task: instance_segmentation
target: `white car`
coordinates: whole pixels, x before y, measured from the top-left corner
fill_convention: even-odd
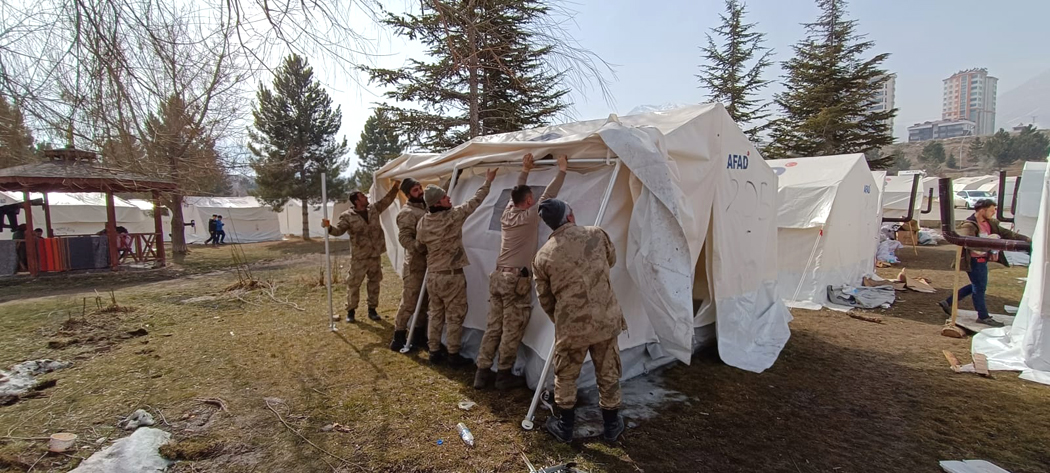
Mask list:
[[[980,200],[988,199],[995,200],[995,194],[987,191],[974,190],[957,191],[954,200],[954,205],[956,208],[961,207],[968,209],[973,209],[975,203]]]

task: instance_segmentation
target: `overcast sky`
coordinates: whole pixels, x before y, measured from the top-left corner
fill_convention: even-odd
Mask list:
[[[982,66],[999,79],[999,96],[1050,67],[1046,52],[1046,19],[1050,17],[1050,0],[1015,0],[999,2],[965,0],[854,0],[849,6],[849,17],[859,22],[858,31],[876,43],[871,53],[890,52],[885,68],[897,74],[895,135],[900,142],[910,124],[940,118],[942,80],[959,70]],[[696,74],[705,33],[719,22],[719,14],[724,8],[722,0],[581,0],[565,4],[577,12],[572,33],[580,43],[616,66],[616,78],[611,85],[615,103],[609,105],[597,92],[574,91],[575,115],[581,119],[605,117],[610,113],[624,114],[639,105],[683,104],[704,102],[704,92],[697,88]],[[749,20],[767,35],[767,45],[774,49],[777,62],[791,57],[791,46],[804,36],[803,22],[813,21],[820,12],[812,0],[748,0]],[[343,113],[343,132],[353,146],[381,90],[322,75]],[[377,64],[386,67],[399,67],[407,57],[420,55],[421,47],[382,33]],[[768,70],[767,77],[775,81],[762,95],[769,98],[781,88],[779,63]],[[356,157],[351,157],[352,167],[356,167]]]

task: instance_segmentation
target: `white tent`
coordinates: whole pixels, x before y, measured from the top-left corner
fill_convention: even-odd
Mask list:
[[[989,175],[977,176],[957,178],[953,180],[953,191],[970,190],[980,190],[981,186],[998,180],[997,176]]]
[[[280,232],[284,237],[302,237],[302,207],[299,199],[291,199],[278,214]],[[321,204],[308,205],[309,232],[310,238],[323,238],[324,232],[321,226],[323,215]],[[328,218],[334,222],[340,214],[351,208],[348,202],[328,202]],[[338,237],[330,237],[337,239],[348,239],[349,235],[345,234]]]
[[[1043,176],[1047,169],[1047,162],[1025,162],[1017,194],[1017,206],[1014,218],[1014,229],[1022,234],[1031,236],[1035,230],[1038,216],[1040,211]]]
[[[51,225],[56,236],[65,235],[85,235],[94,234],[105,229],[107,218],[107,209],[105,193],[72,193],[51,192],[47,194],[51,217]],[[139,207],[128,201],[114,196],[114,207],[117,225],[126,227],[130,233],[153,233],[155,229],[153,218]],[[0,205],[22,202],[24,197],[19,192],[3,192],[0,198]],[[45,215],[42,207],[33,205],[32,212],[34,227],[41,228],[45,227]],[[30,199],[42,199],[44,194],[32,193]],[[25,215],[20,215],[20,223],[25,223]]]
[[[1035,181],[1032,175],[1037,167],[1043,167],[1044,173],[1036,182],[1041,188],[1039,200],[1028,204],[1037,207],[1034,229],[1031,257],[1025,290],[1016,316],[1011,326],[1000,328],[986,328],[972,338],[972,352],[986,354],[989,369],[1021,371],[1021,378],[1050,385],[1050,325],[1046,319],[1050,311],[1050,267],[1047,263],[1050,256],[1050,175],[1046,171],[1046,161],[1039,166],[1030,166],[1038,163],[1026,163],[1021,185]]]
[[[521,156],[528,151],[539,157],[552,153],[569,155],[570,171],[559,197],[571,205],[580,224],[598,224],[607,231],[617,248],[617,262],[610,276],[630,329],[619,337],[625,379],[676,359],[688,363],[700,336],[711,333],[714,321],[719,353],[727,364],[758,373],[771,366],[789,337],[790,314],[777,295],[775,226],[776,176],[719,103],[651,113],[582,122],[477,138],[437,157],[403,156],[379,170],[372,196],[382,195],[393,179],[410,177],[431,183],[464,169],[449,195],[455,204],[468,200],[482,183],[485,163],[520,163]],[[464,224],[464,243],[472,265],[465,268],[469,302],[463,353],[474,357],[487,319],[488,274],[493,270],[500,245],[499,217],[519,170],[519,164],[509,164],[498,176],[486,201]],[[554,327],[536,302],[517,364],[523,365],[530,385],[535,386],[553,341]],[[401,257],[392,220],[396,207],[383,215],[388,251],[395,268],[400,269]],[[546,185],[556,172],[549,166],[540,166],[529,176],[530,185]],[[593,384],[593,370],[587,367],[581,381]],[[540,245],[551,232],[541,223]]]
[[[779,182],[778,243],[778,286],[781,296],[792,306],[815,309],[827,304],[827,286],[859,285],[863,277],[873,272],[880,223],[878,186],[862,154],[853,154],[767,161],[778,175]]]
[[[185,234],[187,243],[202,243],[208,239],[208,221],[211,215],[222,215],[227,243],[248,243],[270,241],[277,241],[282,239],[278,213],[254,197],[185,197],[183,205],[183,218],[186,223],[194,221],[195,227],[186,227]]]
[[[907,216],[909,202],[912,202],[912,193],[913,175],[899,175],[897,176],[886,176],[882,208],[884,217],[895,218],[901,218]],[[922,177],[920,175],[920,183],[916,191],[913,208],[913,219],[919,219],[920,213],[926,203]]]

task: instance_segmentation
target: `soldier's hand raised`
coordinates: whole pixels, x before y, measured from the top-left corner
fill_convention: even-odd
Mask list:
[[[567,155],[562,154],[557,156],[557,161],[558,169],[562,172],[566,172],[568,164],[567,159],[568,159]]]
[[[528,153],[523,156],[522,162],[523,164],[523,172],[530,172],[534,165],[534,157],[532,153]]]
[[[490,168],[486,173],[486,183],[490,183],[495,179],[498,169],[496,168]]]

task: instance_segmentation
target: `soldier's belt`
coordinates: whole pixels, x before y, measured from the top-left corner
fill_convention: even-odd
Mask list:
[[[502,266],[498,266],[497,268],[496,266],[496,271],[506,273],[517,273],[522,269],[520,268],[508,267]]]
[[[463,274],[463,269],[461,268],[459,269],[448,270],[432,271],[432,272],[436,274],[448,275],[459,274]]]

